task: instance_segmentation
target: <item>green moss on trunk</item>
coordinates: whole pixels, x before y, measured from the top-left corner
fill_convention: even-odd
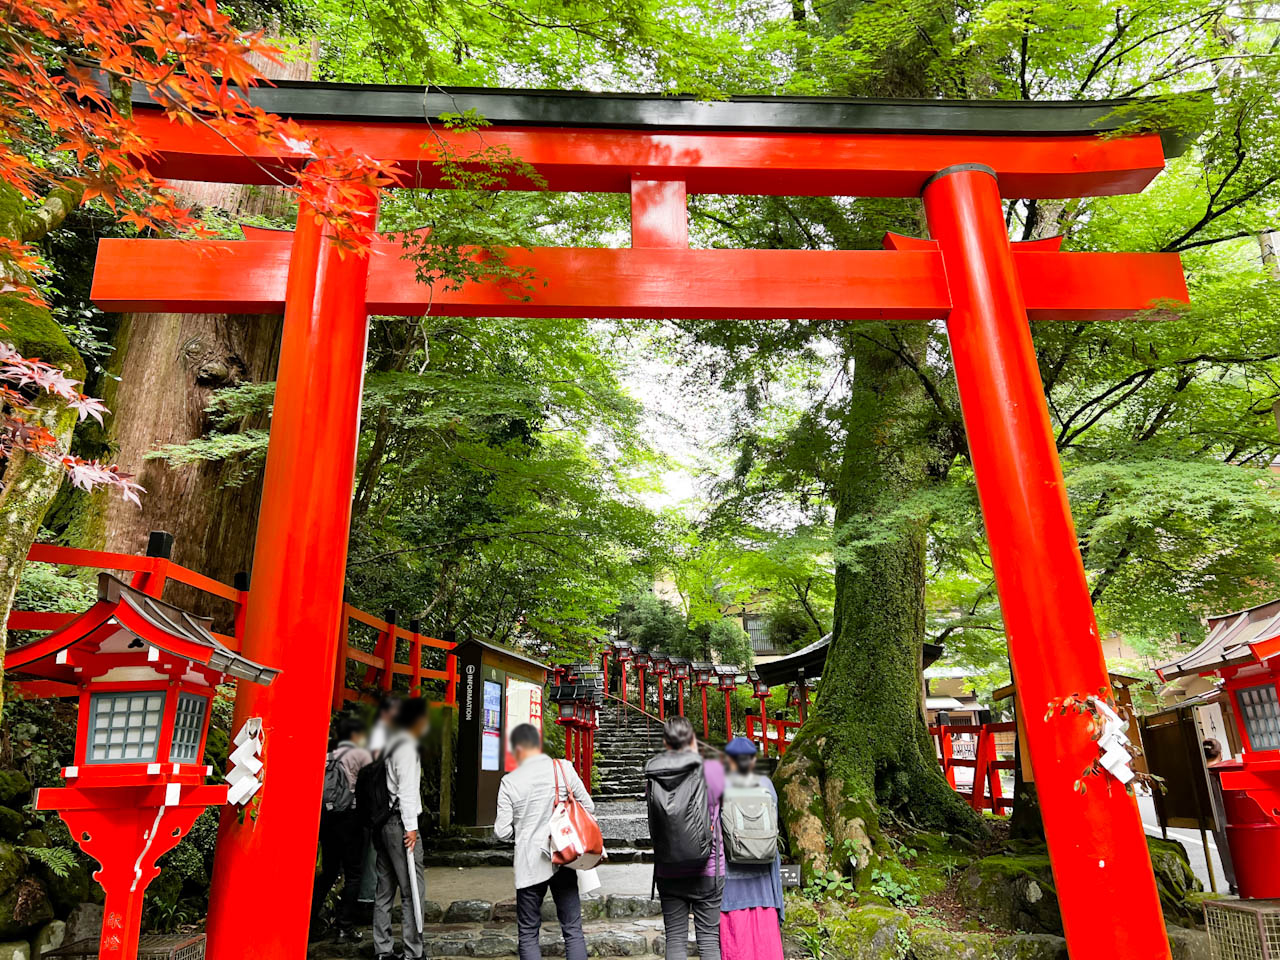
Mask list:
[[[879,325],[855,328],[850,339],[854,377],[835,521],[843,545],[837,568],[833,640],[814,707],[778,770],[784,814],[795,852],[809,870],[844,866],[847,859],[860,871],[881,851],[880,820],[882,812],[926,826],[977,837],[985,831],[982,821],[947,784],[938,767],[923,713],[921,662],[925,628],[925,541],[922,527],[908,519],[885,528],[885,518],[911,487],[926,481],[928,445],[917,432],[924,397],[915,374],[881,343],[891,342],[891,332]],[[923,330],[896,329],[897,341],[924,355]]]
[[[46,459],[17,450],[3,465],[3,477],[0,486],[0,681],[3,677],[3,658],[7,640],[7,621],[26,557],[62,480],[62,468]],[[11,294],[0,296],[0,338],[12,344],[20,354],[59,366],[68,376],[83,381],[85,364],[48,309]],[[0,236],[24,242],[35,240],[54,227],[79,200],[80,192],[64,189],[54,190],[37,216],[29,215],[22,197],[9,186],[0,185]],[[28,422],[46,427],[56,438],[56,453],[67,452],[78,415],[57,397],[40,393],[33,402]],[[30,285],[32,280],[12,262],[0,260],[0,278]]]

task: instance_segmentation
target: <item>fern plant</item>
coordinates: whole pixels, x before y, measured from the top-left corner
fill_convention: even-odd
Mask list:
[[[69,876],[71,871],[76,866],[76,858],[74,852],[67,848],[49,847],[20,846],[16,848],[30,860],[35,861],[45,866],[58,878],[65,878]]]

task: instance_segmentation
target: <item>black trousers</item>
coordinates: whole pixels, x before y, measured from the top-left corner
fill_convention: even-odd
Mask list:
[[[322,814],[319,833],[319,844],[321,867],[314,884],[312,907],[312,927],[316,927],[326,898],[339,876],[343,876],[343,888],[336,918],[339,927],[350,927],[356,924],[359,897],[367,839],[364,827],[354,808],[344,812],[327,812]]]
[[[700,960],[721,960],[719,927],[724,878],[720,876],[713,877],[695,876],[696,877],[655,878],[663,914],[667,960],[687,960],[689,919],[692,915]]]
[[[576,871],[562,866],[545,882],[517,889],[518,960],[541,960],[540,936],[541,928],[541,906],[549,888],[551,892],[566,946],[566,960],[587,960],[587,950],[582,927],[581,907]]]

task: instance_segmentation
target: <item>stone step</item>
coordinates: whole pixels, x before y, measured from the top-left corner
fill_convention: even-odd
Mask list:
[[[432,867],[464,868],[485,866],[494,867],[510,867],[514,863],[511,848],[504,849],[452,851],[439,851],[425,854],[425,865]],[[606,836],[605,841],[606,858],[609,863],[625,863],[652,862],[653,851],[646,824],[643,836]]]
[[[518,956],[516,924],[458,925],[423,925],[424,956],[431,958],[456,957],[501,958]],[[605,958],[620,957],[664,957],[665,939],[660,918],[655,918],[639,929],[640,923],[621,923],[616,920],[593,924],[583,924],[588,956]],[[307,960],[371,960],[374,956],[371,933],[367,932],[364,939],[354,944],[319,941],[309,944],[307,952]],[[564,938],[554,921],[545,921],[539,942],[543,957],[565,957]],[[688,955],[697,956],[697,944],[691,939],[688,946]],[[396,946],[400,944],[400,930],[397,924],[394,929]]]
[[[427,902],[424,916],[424,954],[428,957],[467,957],[486,958],[513,957],[517,952],[514,899],[495,904],[484,901],[456,901],[443,910],[438,903]],[[665,940],[658,901],[642,897],[613,896],[606,898],[588,897],[583,900],[584,932],[589,956],[603,958],[664,956]],[[366,960],[374,956],[371,935],[366,928],[364,939],[354,944],[341,944],[320,940],[309,944],[307,960]],[[543,902],[541,947],[544,957],[564,957],[564,939],[556,923],[554,903],[549,895]],[[396,942],[400,939],[398,908],[394,913]],[[692,940],[690,954],[697,953]]]

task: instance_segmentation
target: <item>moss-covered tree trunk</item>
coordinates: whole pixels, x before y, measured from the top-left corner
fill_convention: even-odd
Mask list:
[[[926,480],[930,446],[921,431],[923,397],[917,377],[884,344],[891,340],[885,327],[865,326],[851,334],[853,380],[835,521],[842,551],[837,558],[833,639],[813,708],[778,769],[781,803],[794,850],[808,869],[843,868],[846,859],[862,870],[880,851],[880,820],[885,813],[930,827],[976,836],[983,831],[981,820],[947,784],[940,771],[924,718],[921,671],[925,624],[925,539],[922,527],[906,521],[868,538],[871,521],[882,522],[905,492]],[[924,356],[923,328],[896,330],[899,339]]]
[[[63,470],[49,460],[18,450],[2,463],[0,479],[0,681],[3,677],[3,659],[7,641],[7,621],[29,549],[38,536],[44,518],[62,482]],[[60,367],[71,378],[84,381],[85,365],[48,309],[10,291],[0,295],[0,339],[11,344],[25,357],[37,358]],[[0,236],[24,243],[36,242],[58,226],[81,201],[83,189],[74,184],[55,189],[33,210],[13,188],[0,183]],[[56,438],[55,454],[67,452],[78,416],[62,400],[46,393],[35,397],[28,422],[47,428]],[[34,286],[33,279],[13,263],[0,259],[0,289]],[[0,707],[3,703],[3,689],[0,685]]]

